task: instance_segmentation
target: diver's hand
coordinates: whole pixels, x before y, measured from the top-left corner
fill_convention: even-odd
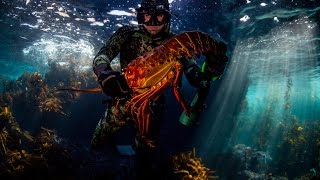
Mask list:
[[[191,86],[196,87],[203,87],[207,86],[207,85],[212,78],[208,73],[202,72],[199,66],[195,64],[193,65],[188,67],[188,68],[185,72],[186,77]]]
[[[124,76],[119,73],[121,72],[115,71],[110,68],[111,69],[106,69],[100,73],[98,77],[98,81],[104,93],[109,96],[116,97],[124,97],[130,95],[131,92],[129,87]]]
[[[225,68],[228,61],[228,60],[227,56],[224,55],[218,56],[211,54],[205,54],[206,60],[205,59],[206,64],[204,68],[204,75],[208,80],[213,78],[216,77],[220,77],[223,73]]]

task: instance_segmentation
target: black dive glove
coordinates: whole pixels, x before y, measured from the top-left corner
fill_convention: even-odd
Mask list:
[[[228,61],[228,57],[224,55],[218,56],[210,54],[204,54],[206,58],[205,63],[205,64],[202,70],[201,69],[198,65],[188,60],[183,60],[182,62],[184,67],[184,71],[187,79],[191,85],[195,87],[199,87],[204,86],[203,82],[204,83],[210,82],[214,77],[219,78],[223,73],[225,68]]]
[[[224,55],[218,56],[210,54],[205,54],[206,59],[205,62],[206,62],[203,68],[204,68],[203,72],[206,77],[207,78],[211,79],[215,77],[219,78],[223,73],[225,69],[226,65],[228,61],[228,60],[227,56]]]
[[[197,64],[193,64],[188,67],[186,67],[185,74],[187,79],[191,86],[196,87],[201,87],[205,81],[209,81],[212,79],[207,78],[205,74],[203,72],[202,73],[200,68]]]
[[[103,66],[101,67],[96,67],[95,72],[97,74],[98,78],[98,82],[100,85],[104,93],[109,96],[116,97],[120,97],[120,98],[128,96],[131,92],[129,87],[124,76],[120,74],[120,72],[112,70],[110,66],[107,66],[103,64],[102,64],[98,66]],[[101,70],[102,68],[104,69],[102,70]]]

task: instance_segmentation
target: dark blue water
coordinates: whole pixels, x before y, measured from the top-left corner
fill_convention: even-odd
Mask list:
[[[217,174],[223,179],[254,179],[271,177],[278,178],[282,177],[290,179],[316,176],[320,169],[319,153],[320,131],[320,46],[319,24],[320,20],[320,2],[314,0],[300,1],[296,0],[250,1],[199,1],[191,0],[181,1],[173,0],[171,4],[172,13],[171,30],[177,33],[193,30],[204,31],[227,42],[229,62],[226,71],[220,80],[213,82],[210,94],[207,100],[207,107],[201,116],[200,124],[194,128],[184,128],[178,121],[181,109],[170,92],[166,93],[169,101],[162,129],[161,148],[165,154],[187,151],[196,146],[197,153],[208,167],[217,170]],[[122,25],[136,24],[134,8],[138,7],[138,1],[49,1],[30,0],[16,1],[2,0],[0,6],[0,87],[2,92],[27,92],[31,86],[20,78],[25,73],[40,72],[48,86],[47,94],[52,88],[68,86],[83,88],[97,87],[91,68],[92,59],[107,38]],[[102,94],[79,94],[75,97],[63,96],[61,105],[64,114],[52,112],[48,114],[37,111],[33,104],[17,101],[0,106],[9,106],[15,118],[22,128],[32,133],[37,133],[42,126],[55,130],[60,137],[87,147],[96,124],[104,112],[105,105],[100,102],[106,97]],[[195,91],[183,81],[186,95],[191,96]],[[10,86],[10,82],[20,82],[19,77],[22,84]],[[32,98],[32,91],[24,98]]]

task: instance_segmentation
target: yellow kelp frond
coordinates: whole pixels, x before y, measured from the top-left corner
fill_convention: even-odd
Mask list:
[[[170,160],[171,167],[170,167],[176,177],[176,178],[181,179],[200,180],[217,179],[218,177],[219,176],[214,176],[213,173],[216,172],[209,169],[209,168],[205,167],[205,165],[201,163],[201,159],[196,157],[195,150],[193,147],[193,151],[180,153],[180,154],[172,156]]]

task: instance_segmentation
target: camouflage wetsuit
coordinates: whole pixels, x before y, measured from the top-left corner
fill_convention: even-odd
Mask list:
[[[155,37],[151,37],[148,32],[144,30],[143,26],[125,26],[118,29],[112,36],[104,45],[100,50],[96,56],[93,63],[93,68],[95,72],[99,70],[97,67],[102,64],[110,65],[110,63],[120,52],[120,62],[121,68],[125,68],[129,63],[137,57],[142,55],[150,51],[175,35],[172,33],[161,32]],[[124,102],[117,105],[113,102],[109,103],[107,110],[106,110],[104,118],[101,119],[96,128],[92,141],[92,146],[97,146],[103,143],[122,126],[127,123],[129,119],[124,111],[124,107],[125,99]],[[151,118],[149,135],[147,133],[148,139],[153,140],[157,139],[159,133],[160,117],[160,112],[162,111],[164,103],[164,97],[161,97],[153,106],[153,118]]]
[[[139,56],[151,51],[154,48],[174,36],[174,34],[169,32],[168,28],[158,33],[156,37],[152,37],[144,28],[142,25],[137,26],[125,26],[116,31],[100,50],[96,56],[93,63],[93,69],[99,80],[99,75],[106,66],[110,66],[111,61],[120,53],[120,62],[121,68],[125,68],[130,62]],[[143,138],[136,136],[136,142],[137,171],[137,177],[156,177],[155,173],[158,174],[163,174],[156,171],[161,171],[161,167],[166,168],[165,162],[162,162],[160,157],[160,166],[154,165],[154,162],[156,158],[156,151],[157,141],[159,137],[161,122],[165,103],[164,102],[164,97],[162,94],[157,100],[157,101],[150,104],[151,110],[151,115],[148,134]],[[107,141],[112,140],[117,131],[131,120],[126,114],[124,105],[125,105],[126,100],[124,97],[123,101],[114,100],[109,103],[104,117],[99,122],[95,130],[92,141],[92,147],[95,148],[104,145]],[[194,61],[184,58],[179,60],[183,67],[183,70],[189,83],[195,87],[204,87],[199,83],[204,82],[209,82],[213,76],[219,77],[223,73],[227,60],[227,56],[219,57],[214,57],[209,54],[206,58],[206,62],[210,62],[211,67],[207,66],[202,74],[200,68]],[[210,78],[206,80],[203,79],[203,75],[208,75]],[[209,86],[200,89],[205,89],[207,92]]]
[[[157,46],[174,36],[174,34],[166,31],[162,31],[157,34],[156,37],[151,37],[141,24],[140,26],[125,26],[116,31],[100,50],[94,60],[93,64],[93,68],[97,76],[101,70],[100,68],[102,64],[110,66],[110,62],[120,53],[120,60],[121,68],[125,68],[129,63],[137,57],[142,55],[150,51]],[[123,102],[118,104],[111,102],[105,114],[105,116],[98,124],[93,137],[92,144],[94,146],[104,143],[108,137],[117,131],[118,129],[129,121],[128,117],[126,115],[124,106],[125,100]],[[164,104],[164,97],[162,96],[154,103],[150,105],[152,110],[151,115],[152,115],[149,127],[149,133],[145,136],[154,145],[155,141],[158,137],[160,129],[160,124],[161,116]],[[206,62],[211,65],[206,67],[203,74],[211,78],[205,78],[210,81],[212,77],[219,77],[223,72],[228,59],[224,54],[222,57],[215,57],[209,54],[206,57]],[[203,82],[202,74],[200,78],[201,71],[198,65],[194,61],[184,58],[180,59],[184,72],[190,84],[195,87],[200,87],[200,82]],[[226,46],[221,41],[220,46]]]

